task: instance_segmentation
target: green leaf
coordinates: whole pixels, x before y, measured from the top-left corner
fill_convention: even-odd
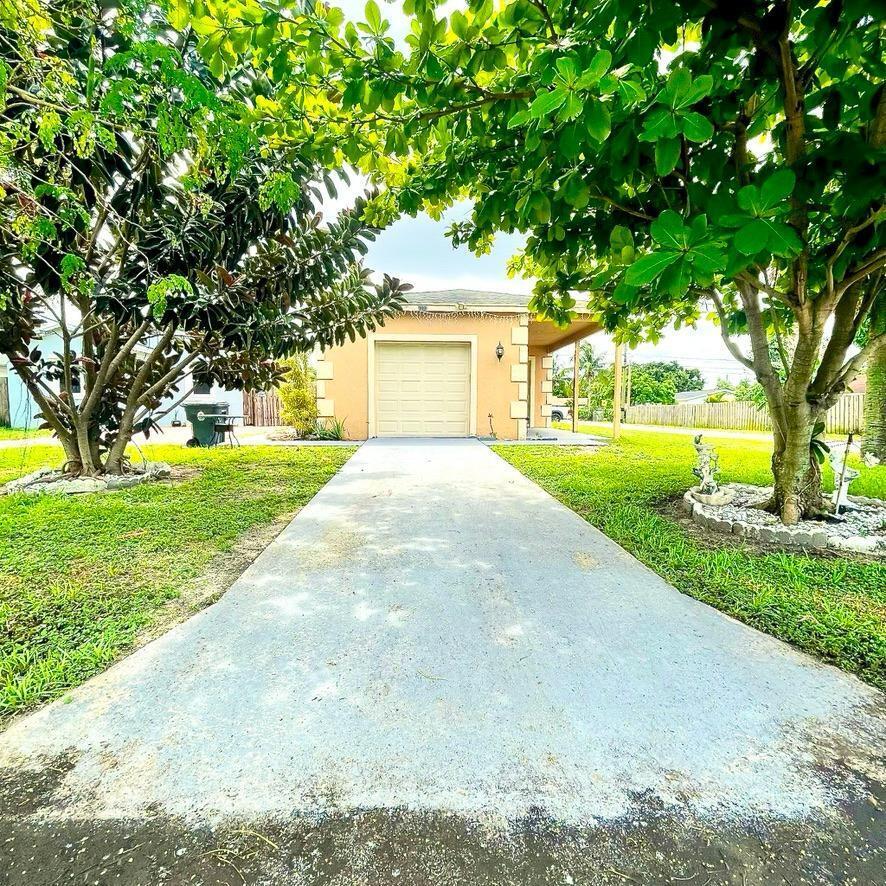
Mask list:
[[[689,240],[689,231],[685,225],[682,216],[674,210],[665,210],[651,223],[650,230],[653,240],[663,246],[682,250],[687,248]]]
[[[688,107],[710,94],[713,84],[713,77],[710,75],[702,75],[693,80],[685,94],[680,101],[679,107]]]
[[[769,228],[766,222],[760,219],[755,219],[743,227],[735,234],[734,241],[735,248],[744,255],[755,255],[766,248],[769,240]]]
[[[663,250],[645,255],[628,268],[624,279],[626,283],[632,286],[641,286],[646,285],[653,281],[667,268],[682,256],[680,252],[669,250]]]
[[[559,146],[562,153],[567,159],[575,159],[581,152],[583,144],[583,137],[584,133],[580,123],[574,123],[565,127],[560,135],[559,142]]]
[[[714,127],[710,120],[696,112],[689,112],[682,116],[681,121],[682,132],[688,140],[695,142],[704,142],[709,140],[713,137],[714,131]]]
[[[611,129],[611,117],[608,109],[605,104],[599,101],[591,101],[586,108],[585,120],[587,131],[596,141],[601,142],[606,140],[610,133]]]
[[[763,208],[759,190],[753,185],[747,185],[740,189],[737,196],[737,201],[740,207],[751,214],[756,216],[762,212]]]
[[[698,243],[706,237],[708,228],[708,220],[706,215],[702,213],[694,217],[691,222],[691,229],[690,244]]]
[[[707,242],[691,249],[688,254],[691,263],[695,272],[695,278],[699,283],[704,278],[710,279],[716,273],[722,270],[726,262],[726,255],[718,244],[711,242]]]
[[[580,89],[585,89],[597,84],[608,71],[612,62],[612,53],[604,49],[598,51],[592,58],[578,80],[577,85]]]
[[[550,222],[551,216],[551,205],[550,201],[546,195],[540,192],[537,192],[532,195],[530,202],[532,209],[532,214],[535,221],[540,224],[546,224]]]
[[[646,93],[642,86],[634,80],[624,79],[619,79],[617,83],[617,87],[619,95],[623,103],[630,106],[645,101],[646,97]]]
[[[672,71],[669,76],[664,91],[663,97],[666,104],[675,109],[681,106],[681,102],[689,92],[691,84],[691,74],[686,68],[680,67]]]
[[[618,283],[612,295],[612,300],[618,304],[632,304],[636,302],[637,291],[637,287],[629,284],[624,279]]]
[[[678,129],[673,114],[665,108],[657,107],[651,111],[644,121],[644,127],[642,139],[647,141],[656,140],[660,138],[672,138],[677,135]]]
[[[583,106],[583,102],[577,93],[570,90],[567,94],[566,100],[559,110],[557,116],[558,120],[565,121],[574,119],[581,114]]]
[[[768,247],[773,254],[783,257],[793,257],[803,250],[803,242],[796,230],[789,225],[779,221],[769,219],[761,220],[769,228]]]
[[[795,173],[788,169],[782,169],[777,171],[767,179],[762,185],[760,192],[763,205],[767,208],[773,208],[787,198],[793,191],[796,181]]]
[[[620,250],[627,246],[633,246],[633,235],[628,227],[620,225],[616,225],[613,229],[610,235],[610,245],[612,249]]]
[[[561,87],[556,87],[555,89],[541,93],[535,98],[530,106],[530,118],[537,119],[548,116],[565,102],[567,95],[567,91]]]
[[[530,120],[530,113],[529,109],[524,109],[515,113],[509,120],[507,125],[508,129],[516,128],[525,124]]]
[[[569,176],[562,188],[563,197],[569,205],[576,209],[583,209],[588,205],[590,197],[590,191],[588,186],[579,173],[575,172]]]
[[[655,143],[655,156],[656,170],[659,175],[663,176],[672,172],[676,166],[680,156],[680,143],[678,139],[661,139]]]
[[[366,21],[374,33],[380,32],[382,20],[380,10],[375,0],[367,0],[365,7],[365,13]]]
[[[453,33],[462,40],[466,38],[468,27],[468,21],[465,15],[458,10],[454,10],[450,17],[450,23]]]
[[[569,57],[562,57],[557,59],[556,66],[561,79],[568,85],[572,85],[575,81],[577,76],[577,71],[575,61]]]
[[[660,289],[665,291],[672,295],[677,296],[681,295],[686,292],[691,281],[690,264],[685,256],[679,261],[674,263],[659,275],[657,284]]]

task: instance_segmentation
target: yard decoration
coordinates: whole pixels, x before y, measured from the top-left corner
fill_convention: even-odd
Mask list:
[[[720,486],[718,481],[719,469],[719,458],[713,446],[702,442],[702,434],[697,434],[694,439],[694,447],[697,454],[698,464],[692,470],[693,475],[699,480],[699,485],[690,492],[695,501],[714,505],[725,504],[732,500],[734,494],[729,490]]]
[[[835,487],[832,498],[834,513],[839,516],[843,511],[858,510],[858,506],[849,500],[848,495],[849,485],[860,475],[860,471],[847,464],[852,442],[852,434],[844,446],[831,446],[829,456],[830,463],[834,474]]]
[[[185,375],[231,388],[263,389],[280,379],[279,358],[296,351],[337,343],[371,329],[399,306],[403,287],[393,278],[374,284],[359,260],[375,230],[362,219],[362,203],[324,224],[317,210],[316,159],[308,148],[285,147],[261,123],[262,86],[249,76],[222,85],[197,51],[194,33],[175,34],[159,4],[51,4],[37,0],[8,0],[0,10],[0,198],[0,346],[64,448],[67,474],[74,476],[118,475],[129,470],[125,450],[134,432],[153,428],[155,411],[172,391],[179,401],[190,391],[178,389]],[[54,326],[63,342],[58,353],[45,353],[35,343]]]
[[[886,119],[881,15],[863,0],[825,3],[753,0],[740,6],[712,1],[574,3],[563,0],[473,0],[447,17],[435,0],[405,0],[412,21],[406,47],[397,46],[376,0],[367,1],[362,22],[347,22],[339,9],[294,2],[268,15],[256,0],[209,4],[172,0],[176,23],[193,25],[212,66],[233,70],[248,58],[275,86],[266,116],[292,139],[320,145],[334,164],[345,160],[391,187],[370,206],[370,218],[379,222],[425,210],[435,214],[459,198],[474,199],[471,217],[451,229],[453,241],[483,253],[498,231],[525,231],[528,241],[512,268],[537,279],[533,307],[557,321],[569,319],[574,291],[589,292],[607,327],[631,342],[709,313],[718,318],[726,346],[763,386],[775,434],[773,512],[790,525],[821,509],[821,474],[810,447],[814,427],[884,339],[881,330],[854,356],[849,348],[883,288],[886,253],[883,240]],[[751,350],[744,351],[735,334],[748,334]]]

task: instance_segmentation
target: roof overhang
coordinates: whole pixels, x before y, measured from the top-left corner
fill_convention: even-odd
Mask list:
[[[575,315],[569,326],[561,327],[550,321],[536,318],[530,319],[529,326],[529,348],[542,350],[546,353],[550,353],[582,339],[599,331],[602,327],[596,316],[585,313]]]

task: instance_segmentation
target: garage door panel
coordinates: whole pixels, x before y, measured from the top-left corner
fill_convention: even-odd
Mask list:
[[[469,344],[448,342],[376,342],[375,347],[375,395],[376,433],[380,436],[465,436],[470,432],[471,364]]]

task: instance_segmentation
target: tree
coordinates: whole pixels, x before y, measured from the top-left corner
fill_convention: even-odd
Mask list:
[[[640,365],[645,373],[651,378],[658,382],[670,381],[673,385],[675,391],[689,391],[702,390],[704,386],[704,380],[699,369],[695,368],[687,369],[675,361],[664,362],[660,361],[652,361]]]
[[[605,367],[606,363],[602,357],[594,351],[593,344],[587,341],[583,341],[580,345],[579,352],[579,381],[581,396],[589,396],[590,387],[596,374]]]
[[[587,291],[609,327],[631,342],[672,322],[689,323],[711,310],[719,319],[727,348],[763,385],[774,428],[772,509],[790,524],[822,507],[819,465],[811,453],[813,429],[883,339],[877,334],[860,353],[849,357],[849,347],[882,288],[886,254],[883,238],[886,117],[881,20],[863,0],[826,3],[752,0],[738,7],[707,0],[581,4],[559,0],[473,0],[446,19],[431,0],[409,0],[414,19],[406,55],[393,44],[375,0],[369,0],[364,22],[343,24],[341,12],[324,9],[259,28],[231,7],[204,39],[235,55],[237,39],[247,44],[259,64],[277,65],[279,118],[322,133],[353,164],[386,180],[392,188],[372,206],[374,220],[443,207],[466,194],[476,198],[471,218],[452,229],[453,240],[482,252],[497,231],[526,231],[529,238],[519,266],[538,279],[533,306],[556,320],[568,320],[575,290]],[[782,342],[789,332],[797,337],[785,377],[779,377],[769,355],[769,341]],[[748,333],[752,350],[744,354],[733,336]]]
[[[284,422],[296,430],[299,436],[305,436],[316,430],[318,413],[314,388],[314,376],[308,365],[307,355],[300,353],[289,358],[283,362],[285,374],[278,390],[281,403],[281,417]]]
[[[573,368],[571,363],[563,364],[556,362],[553,375],[552,392],[555,397],[566,398],[572,398],[573,376]]]
[[[607,420],[611,419],[614,402],[614,380],[612,368],[607,367],[601,370],[595,375],[588,392],[586,412],[579,417],[595,418],[595,412]]]
[[[126,469],[126,447],[134,431],[152,427],[154,411],[188,372],[231,388],[265,388],[280,380],[279,357],[320,344],[325,346],[370,329],[400,304],[400,285],[391,279],[374,286],[358,260],[375,233],[361,220],[362,204],[325,226],[315,210],[314,162],[309,153],[274,148],[251,119],[245,101],[257,101],[250,78],[240,77],[221,87],[187,38],[172,37],[159,8],[94,8],[74,3],[42,7],[32,0],[16,0],[13,16],[3,18],[0,39],[5,104],[0,121],[0,235],[3,244],[0,291],[0,346],[65,449],[67,470],[74,474],[120,473]],[[63,343],[60,353],[42,353],[35,343],[49,326],[58,327]]]
[[[669,404],[674,404],[677,388],[673,376],[668,375],[660,376],[655,372],[655,367],[660,364],[634,364],[631,368],[631,404],[638,405],[646,403]],[[653,367],[651,372],[649,366]]]

